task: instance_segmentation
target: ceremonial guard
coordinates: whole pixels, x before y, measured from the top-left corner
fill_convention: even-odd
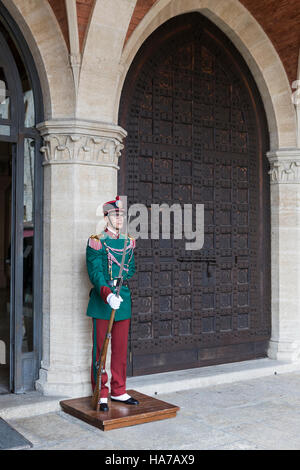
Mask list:
[[[115,200],[107,202],[103,206],[104,216],[107,226],[99,235],[93,235],[88,239],[86,251],[86,261],[89,278],[93,285],[90,294],[90,299],[88,304],[87,315],[93,318],[93,342],[91,378],[93,393],[96,385],[97,369],[101,348],[104,341],[112,309],[116,310],[111,335],[111,400],[119,401],[129,405],[136,405],[140,403],[126,393],[126,377],[128,336],[131,314],[131,295],[128,282],[135,272],[134,252],[135,244],[135,239],[126,235],[127,241],[125,261],[123,269],[123,281],[118,297],[115,293],[125,241],[125,236],[120,231],[123,225],[124,217],[124,211],[119,195]],[[106,370],[101,376],[100,411],[108,411],[108,397],[109,389],[107,385],[108,376]]]

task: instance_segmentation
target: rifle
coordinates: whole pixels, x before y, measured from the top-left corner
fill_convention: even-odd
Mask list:
[[[108,346],[111,335],[112,328],[115,316],[115,309],[112,309],[108,325],[106,334],[101,350],[100,354],[100,358],[96,365],[97,373],[97,377],[96,384],[94,392],[92,399],[92,408],[99,412],[100,406],[101,379],[102,374],[105,370],[104,366],[105,364]],[[119,275],[117,279],[117,285],[115,295],[119,296],[120,290],[123,283],[123,269],[125,261],[126,250],[127,242],[127,234],[126,232],[123,251],[121,264],[120,266]]]

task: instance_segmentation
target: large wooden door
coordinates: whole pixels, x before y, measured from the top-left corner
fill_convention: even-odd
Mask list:
[[[267,125],[260,95],[246,63],[229,40],[208,20],[198,13],[175,17],[155,31],[140,49],[130,69],[122,92],[119,121],[128,133],[120,163],[119,192],[128,196],[128,204],[144,203],[150,211],[151,204],[204,204],[205,216],[205,243],[200,251],[185,251],[185,239],[137,240],[136,258],[137,272],[131,283],[133,298],[133,316],[131,324],[129,373],[135,375],[190,368],[213,364],[265,357],[270,333],[270,215],[268,162],[265,154],[268,149]]]

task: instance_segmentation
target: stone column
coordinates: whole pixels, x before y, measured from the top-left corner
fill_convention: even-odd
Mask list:
[[[43,236],[44,242],[43,265],[43,355],[39,378],[36,384],[36,389],[47,395],[82,396],[91,394],[90,375],[92,337],[91,332],[91,319],[85,316],[91,285],[86,271],[85,258],[86,243],[89,236],[95,233],[99,218],[96,214],[98,206],[115,197],[117,193],[117,182],[118,160],[126,132],[118,126],[99,122],[71,120],[55,120],[42,123],[37,126],[44,140],[44,145],[41,150],[44,155],[44,213]]]
[[[271,257],[272,297],[272,334],[268,354],[270,358],[295,362],[300,359],[300,149],[282,149],[268,153],[271,168],[269,173],[271,178]]]

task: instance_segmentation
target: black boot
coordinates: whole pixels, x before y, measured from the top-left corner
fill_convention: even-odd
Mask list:
[[[138,405],[139,403],[139,401],[131,397],[129,399],[125,400],[120,400],[113,398],[111,398],[111,401],[116,401],[120,403],[132,405]]]
[[[105,412],[109,411],[109,407],[108,407],[107,403],[100,403],[100,411],[105,411]]]

